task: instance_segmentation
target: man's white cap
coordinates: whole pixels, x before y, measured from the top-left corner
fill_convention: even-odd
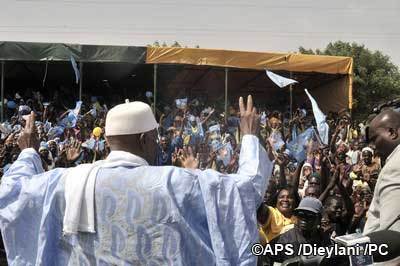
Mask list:
[[[362,149],[362,152],[368,151],[373,154],[371,155],[374,155],[374,153],[373,149],[369,147],[366,147]]]
[[[106,136],[127,135],[144,133],[152,130],[158,127],[158,125],[155,119],[152,111],[149,105],[145,103],[138,101],[121,104],[114,107],[108,112],[106,117],[105,132]]]

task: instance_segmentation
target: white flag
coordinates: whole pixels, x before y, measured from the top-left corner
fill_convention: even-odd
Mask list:
[[[80,77],[80,73],[76,62],[73,56],[71,54],[71,58],[70,58],[73,69],[74,69],[76,81],[76,84],[78,84]]]
[[[75,108],[73,110],[69,110],[73,112],[75,116],[78,116],[80,112],[82,104],[82,101],[77,101],[76,104]]]
[[[316,101],[309,93],[307,89],[305,89],[305,92],[309,98],[311,102],[315,120],[316,121],[317,129],[319,133],[322,143],[326,145],[328,144],[328,140],[329,128],[328,124],[326,122],[326,117],[322,111],[320,109]]]
[[[291,84],[298,83],[296,80],[291,79],[283,77],[274,73],[270,71],[266,70],[266,73],[269,78],[278,86],[281,88],[285,87]]]

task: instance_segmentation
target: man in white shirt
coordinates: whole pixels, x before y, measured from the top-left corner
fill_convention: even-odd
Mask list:
[[[251,252],[251,246],[258,241],[256,211],[262,201],[272,170],[272,164],[256,135],[259,127],[259,117],[249,95],[246,108],[241,97],[239,101],[241,117],[242,144],[239,161],[239,170],[237,174],[225,175],[212,170],[185,169],[169,166],[159,167],[153,166],[157,153],[157,124],[149,106],[141,102],[124,103],[111,109],[107,115],[105,132],[111,151],[106,160],[66,169],[57,168],[44,173],[37,151],[39,144],[34,124],[35,114],[31,113],[19,142],[22,151],[19,157],[3,177],[0,187],[0,225],[10,265],[202,265],[255,265],[257,259]],[[196,168],[198,162],[190,155],[183,161],[186,168]]]

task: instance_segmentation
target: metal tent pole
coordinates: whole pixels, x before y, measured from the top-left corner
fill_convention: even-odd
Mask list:
[[[227,123],[227,119],[228,113],[227,114],[228,104],[228,75],[229,69],[227,68],[225,68],[225,123]]]
[[[154,66],[153,81],[153,96],[154,100],[153,105],[153,110],[155,117],[156,115],[156,107],[157,95],[156,97],[157,93],[157,71],[158,65],[156,64],[152,65]]]
[[[79,99],[81,102],[82,98],[82,94],[83,80],[83,63],[84,62],[80,61],[80,65],[79,69],[80,73],[79,86]]]
[[[1,122],[5,121],[4,120],[4,89],[5,71],[5,63],[3,60],[1,63],[1,113]]]
[[[290,85],[290,117],[291,121],[293,117],[293,87],[291,83]],[[290,72],[290,77],[292,80],[292,72]]]

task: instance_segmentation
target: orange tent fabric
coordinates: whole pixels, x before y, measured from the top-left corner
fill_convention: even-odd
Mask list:
[[[332,86],[324,85],[328,90],[320,91],[320,99],[327,105],[335,105],[335,109],[347,107],[351,109],[352,105],[352,87],[353,59],[350,57],[309,55],[290,53],[271,53],[223,50],[191,48],[159,47],[147,47],[146,63],[151,64],[182,64],[202,66],[210,66],[249,69],[261,70],[265,69],[279,71],[318,73],[343,75],[342,82],[335,82]],[[339,104],[330,102],[329,98],[329,94],[338,96]],[[326,98],[322,95],[326,94]]]

